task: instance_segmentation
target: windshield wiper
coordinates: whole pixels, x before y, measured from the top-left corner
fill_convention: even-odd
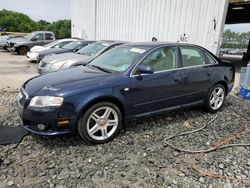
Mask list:
[[[90,66],[98,69],[104,72],[111,73],[113,72],[111,71],[106,69],[99,66],[93,65]]]

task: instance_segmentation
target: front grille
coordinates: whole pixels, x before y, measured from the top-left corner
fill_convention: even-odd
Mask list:
[[[14,45],[13,41],[12,43],[11,41],[9,44],[9,47],[13,47]]]

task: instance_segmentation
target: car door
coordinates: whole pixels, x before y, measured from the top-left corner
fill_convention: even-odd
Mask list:
[[[45,40],[42,42],[45,44],[52,42],[54,38],[52,33],[45,33]]]
[[[203,102],[204,98],[205,98],[209,88],[211,85],[213,79],[214,73],[213,65],[209,64],[206,59],[205,55],[201,49],[197,47],[189,46],[180,46],[180,49],[183,69],[183,85],[182,90],[184,94],[184,96],[182,99],[183,106],[188,105],[190,105]]]
[[[179,59],[177,47],[173,46],[171,47],[162,47],[155,50],[145,57],[138,66],[143,65],[150,66],[154,68],[154,73],[151,74],[141,75],[136,72],[136,66],[132,73],[131,78],[130,98],[129,102],[131,106],[132,113],[139,117],[139,116],[144,115],[154,112],[166,111],[165,110],[178,107],[180,104],[179,98],[181,97],[182,74],[181,69],[177,69],[179,66]]]
[[[37,33],[39,34],[35,34],[32,39],[33,42],[34,40],[35,45],[44,45],[44,33]]]

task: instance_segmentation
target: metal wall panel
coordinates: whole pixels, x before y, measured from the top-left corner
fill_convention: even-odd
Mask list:
[[[188,42],[191,43],[200,45],[216,53],[220,41],[219,41],[224,25],[227,8],[228,4],[228,0],[72,0],[72,36],[79,36],[79,33],[84,33],[88,39],[94,39],[98,40],[103,39],[111,39],[129,41],[151,41],[152,37],[156,37],[160,41],[166,41],[177,42],[184,33],[188,36]]]

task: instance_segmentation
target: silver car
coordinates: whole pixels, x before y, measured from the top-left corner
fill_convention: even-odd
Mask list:
[[[90,44],[87,46],[82,48],[78,51],[75,53],[66,53],[57,55],[47,56],[41,60],[38,66],[38,73],[42,74],[51,72],[56,71],[62,69],[64,69],[75,66],[85,65],[87,64],[100,55],[108,50],[113,48],[118,45],[124,44],[126,42],[116,41],[110,41],[104,40],[106,41],[100,41]]]

